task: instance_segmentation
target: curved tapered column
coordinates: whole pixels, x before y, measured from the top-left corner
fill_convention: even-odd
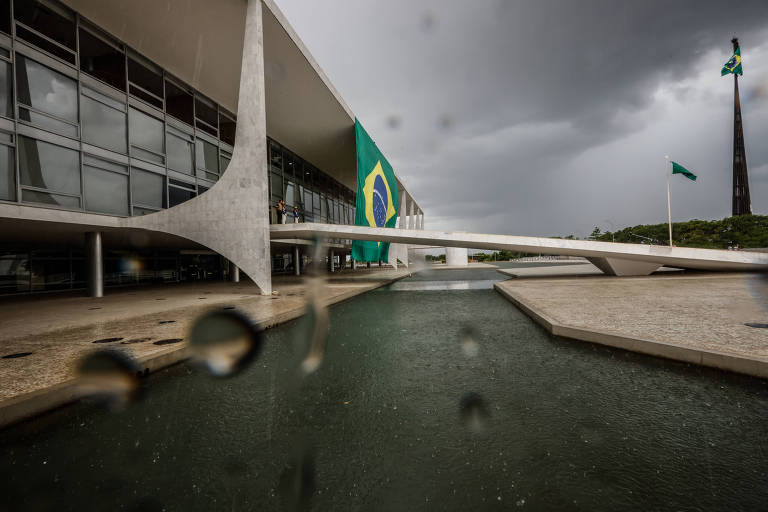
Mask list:
[[[258,286],[263,294],[271,294],[271,281],[268,209],[267,153],[262,14],[262,0],[248,0],[239,93],[237,131],[232,159],[226,171],[217,183],[203,195],[169,209],[145,216],[126,219],[124,225],[170,233],[195,241],[224,256],[249,276]]]

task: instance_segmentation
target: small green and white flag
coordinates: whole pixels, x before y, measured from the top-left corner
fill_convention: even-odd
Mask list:
[[[673,161],[672,162],[672,174],[681,174],[692,181],[696,181],[697,177],[696,175],[681,165]]]

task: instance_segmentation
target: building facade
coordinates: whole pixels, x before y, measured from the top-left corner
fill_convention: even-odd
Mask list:
[[[152,1],[0,0],[0,294],[83,288],[92,282],[96,296],[102,286],[200,279],[225,279],[239,266],[268,294],[271,289],[270,269],[282,270],[301,253],[288,243],[269,243],[268,225],[278,221],[275,203],[284,199],[292,223],[294,205],[300,221],[353,225],[355,216],[354,117],[274,4],[259,0],[173,1],[160,4]],[[401,182],[402,212],[420,213]]]

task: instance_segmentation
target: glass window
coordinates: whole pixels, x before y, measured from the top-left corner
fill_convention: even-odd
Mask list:
[[[222,175],[227,168],[231,160],[231,155],[226,154],[221,152],[220,157],[220,172]]]
[[[218,136],[218,116],[217,107],[211,102],[198,96],[195,99],[195,110],[196,126],[200,129],[214,136]]]
[[[55,194],[36,191],[23,189],[22,192],[22,201],[27,202],[44,204],[69,208],[80,208],[80,200],[78,197],[66,196]]]
[[[221,114],[219,116],[219,128],[220,140],[232,146],[235,144],[236,122],[229,117]]]
[[[125,107],[117,101],[89,90],[83,89],[84,93],[81,97],[81,111],[82,141],[121,153],[127,153],[127,133]]]
[[[64,59],[74,64],[76,60],[74,53],[76,42],[74,15],[63,7],[55,6],[51,3],[37,0],[14,0],[14,15],[17,21],[22,23],[31,30],[17,24],[16,29],[16,35],[52,54]],[[41,34],[47,37],[42,37],[34,32]]]
[[[29,263],[29,254],[25,252],[23,253],[4,253],[0,254],[0,293],[7,293],[24,292],[29,291],[30,268]]]
[[[278,147],[275,143],[271,144],[269,149],[270,153],[270,164],[273,172],[282,173],[282,152],[279,146]]]
[[[17,54],[16,77],[19,103],[32,108],[45,115],[40,115],[27,109],[20,108],[20,118],[59,131],[63,130],[72,135],[71,129],[77,137],[77,86],[76,81],[66,76],[21,55]],[[55,116],[63,121],[57,121],[46,116]]]
[[[193,149],[192,137],[169,127],[167,134],[167,149],[168,167],[179,172],[190,174],[194,174],[193,157]]]
[[[172,207],[194,198],[197,195],[194,191],[173,186],[168,186],[169,207]]]
[[[71,270],[69,260],[61,258],[57,259],[44,259],[36,258],[33,253],[31,263],[32,291],[44,290],[71,289]]]
[[[285,157],[284,164],[285,162],[284,169],[284,175],[287,176],[294,177],[295,172],[297,165],[297,161],[294,156],[286,152]]]
[[[272,200],[278,200],[283,199],[283,191],[282,176],[274,173],[270,173],[271,191]]]
[[[22,136],[18,137],[19,150],[19,165],[22,185],[26,185],[53,191],[79,195],[80,191],[79,153],[73,150]]]
[[[292,206],[296,204],[294,201],[295,197],[295,187],[294,183],[285,179],[285,190],[284,199],[287,205]]]
[[[166,97],[166,112],[170,115],[190,125],[194,125],[194,102],[193,95],[185,90],[166,80],[166,87],[165,91]]]
[[[13,105],[12,82],[11,64],[0,60],[0,116],[13,117]]]
[[[303,186],[299,185],[297,185],[297,190],[295,194],[295,199],[296,203],[295,203],[301,210],[303,207],[305,191]]]
[[[321,210],[320,214],[322,223],[323,222],[327,222],[328,220],[328,211],[327,198],[324,193],[323,195],[322,193],[320,200],[321,206]]]
[[[85,209],[89,211],[122,215],[128,215],[128,175],[120,174],[102,169],[95,166],[84,164],[83,169],[84,197]]]
[[[164,126],[162,121],[133,108],[129,108],[129,131],[131,143],[131,154],[136,157],[160,163],[164,163],[165,159],[162,155],[165,151],[164,136]]]
[[[134,96],[143,100],[161,109],[163,108],[163,84],[162,71],[158,68],[148,62],[140,62],[138,57],[130,56],[128,60],[129,93]]]
[[[198,138],[196,140],[196,152],[197,168],[214,173],[219,173],[218,148],[214,145],[202,139]]]
[[[134,206],[132,210],[133,212],[133,216],[140,216],[149,214],[154,213],[159,210],[157,210]]]
[[[4,145],[0,145],[0,199],[11,200],[16,200],[15,166],[14,163],[14,148]]]
[[[165,207],[165,177],[157,174],[133,168],[131,171],[131,190],[133,203],[149,207],[160,209]],[[136,208],[134,208],[134,216],[136,213]]]
[[[319,216],[321,213],[321,197],[319,193],[318,192],[314,192],[312,193],[313,197],[313,211]]]
[[[304,205],[305,211],[312,211],[313,207],[313,202],[312,197],[313,195],[311,191],[305,188],[304,191]]]
[[[0,0],[0,30],[7,34],[11,34],[11,10],[10,6],[11,4],[11,0]]]
[[[209,188],[208,187],[204,187],[200,185],[198,185],[198,195],[200,195],[209,190]]]
[[[88,31],[81,28],[79,32],[80,70],[124,92],[126,85],[126,78],[125,55],[121,50],[99,38]]]

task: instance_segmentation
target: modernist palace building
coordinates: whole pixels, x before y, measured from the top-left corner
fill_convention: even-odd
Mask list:
[[[272,0],[0,0],[0,294],[10,294],[82,288],[99,297],[105,287],[155,282],[232,278],[242,270],[266,293],[271,293],[271,273],[289,270],[307,255],[298,241],[269,241],[269,223],[276,221],[274,205],[283,198],[290,213],[296,205],[302,222],[354,224],[356,192],[354,116]],[[422,212],[398,178],[400,226],[419,227]],[[344,260],[349,244],[337,240],[335,254]]]

